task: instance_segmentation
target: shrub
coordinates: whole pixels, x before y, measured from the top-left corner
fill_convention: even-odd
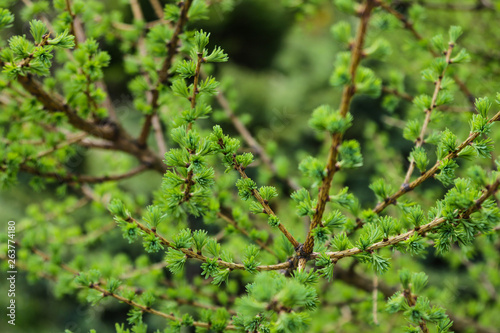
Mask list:
[[[0,11],[0,26],[5,37],[1,45],[1,119],[0,172],[5,201],[27,204],[24,215],[7,206],[4,219],[14,220],[2,236],[4,271],[17,270],[19,283],[26,278],[37,288],[47,288],[41,281],[49,281],[61,320],[48,305],[53,299],[40,298],[46,310],[18,306],[16,326],[31,330],[24,311],[50,317],[52,323],[36,325],[41,330],[141,332],[219,331],[272,332],[390,331],[401,328],[407,332],[489,332],[500,326],[497,290],[500,285],[498,243],[500,212],[496,195],[500,180],[494,145],[500,137],[495,131],[500,95],[496,96],[498,69],[495,37],[483,32],[496,21],[498,6],[487,1],[468,3],[385,1],[284,1],[280,3],[187,0],[162,4],[157,0],[113,3],[94,1],[27,1]],[[256,15],[263,20],[240,31],[238,43],[228,43],[217,17],[233,17],[235,27]],[[38,299],[31,286],[16,289],[18,299]],[[73,320],[77,301],[96,311]],[[237,55],[233,64],[230,53],[212,41],[218,39]],[[260,40],[270,54],[257,61]],[[267,36],[263,22],[274,23],[273,33]],[[61,310],[69,299],[73,308]],[[236,65],[246,63],[253,71]]]

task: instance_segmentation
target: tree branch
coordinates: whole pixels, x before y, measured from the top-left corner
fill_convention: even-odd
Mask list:
[[[412,182],[402,187],[397,191],[393,194],[385,199],[384,201],[380,202],[373,208],[373,212],[377,214],[381,213],[384,209],[392,204],[396,203],[398,198],[415,188],[421,184],[426,180],[434,176],[438,171],[441,164],[444,160],[456,158],[463,149],[468,146],[478,137],[479,137],[480,133],[476,132],[469,134],[467,139],[460,144],[453,152],[451,152],[441,160],[436,161],[433,167],[428,170]],[[489,125],[500,120],[500,110],[488,121]],[[364,223],[362,220],[358,220],[354,230],[358,229],[362,227]]]
[[[251,192],[253,196],[260,204],[263,208],[264,212],[268,215],[273,216],[277,216],[268,204],[266,200],[264,200],[260,194],[256,189],[252,189]],[[282,223],[279,223],[278,228],[290,242],[294,247],[297,250],[300,244],[298,242]],[[238,163],[234,154],[232,157],[234,169],[238,171],[243,179],[247,179],[249,178],[246,174],[245,169],[242,165]],[[224,147],[222,142],[219,140],[219,146]]]
[[[150,234],[154,234],[160,240],[161,244],[167,247],[180,251],[186,255],[186,257],[198,260],[204,262],[206,262],[208,258],[205,256],[194,251],[190,249],[182,248],[178,248],[174,246],[171,242],[151,229],[142,224],[130,216],[125,222],[131,223],[135,223],[137,227],[146,233]],[[258,271],[266,271],[287,269],[290,265],[289,261],[273,265],[262,265],[255,268]],[[227,262],[220,259],[217,262],[219,266],[231,269],[232,270],[246,270],[245,266],[242,264],[236,264],[231,262]]]
[[[275,165],[265,150],[257,141],[246,127],[234,113],[229,103],[222,90],[219,90],[216,96],[217,101],[231,121],[238,132],[242,137],[244,141],[248,144],[261,159],[265,165],[269,168],[274,175],[278,175],[277,169]],[[286,185],[292,190],[295,191],[300,189],[300,186],[292,179],[290,177],[282,178],[278,176],[280,178],[284,180]]]
[[[426,224],[402,234],[375,243],[363,250],[356,247],[346,250],[326,253],[333,259],[339,259],[356,255],[365,252],[371,252],[384,247],[395,245],[408,239],[415,234],[423,235],[427,232],[449,220],[444,217],[439,217]],[[459,214],[460,218],[467,218],[474,212],[480,209],[481,206],[484,201],[496,192],[500,184],[500,178],[497,178],[494,183],[488,186],[486,191],[482,194],[480,198],[476,200],[475,204],[465,211]],[[310,257],[316,258],[319,254],[313,253]]]
[[[450,43],[447,51],[445,56],[446,66],[443,70],[438,79],[435,83],[435,87],[430,107],[425,111],[426,115],[422,126],[420,134],[416,140],[415,147],[418,148],[422,146],[424,142],[424,138],[428,125],[430,121],[432,112],[436,107],[436,103],[438,95],[441,89],[441,84],[445,74],[446,70],[450,64],[450,60],[453,49],[455,45]],[[410,164],[405,177],[403,186],[409,183],[412,174],[415,166],[415,162],[413,159]]]
[[[187,21],[187,15],[193,0],[185,0],[181,9],[180,17],[176,24],[174,32],[171,39],[167,45],[167,56],[159,73],[159,78],[156,86],[152,91],[151,104],[152,108],[152,112],[145,117],[145,120],[138,139],[139,146],[145,146],[150,130],[153,116],[155,115],[158,109],[159,90],[161,85],[166,83],[169,76],[169,69],[171,68],[174,56],[177,54],[177,46],[183,29]]]
[[[409,30],[418,41],[422,41],[424,38],[415,29],[413,23],[408,20],[405,16],[396,10],[391,7],[386,3],[382,0],[375,0],[379,6],[383,8],[386,11],[394,16],[403,23],[405,29]],[[462,80],[459,79],[457,75],[454,75],[454,80],[458,85],[460,89],[467,99],[474,108],[475,102],[475,97],[470,91]],[[435,57],[437,57],[439,53],[435,52],[429,45],[428,49],[431,54]]]
[[[252,240],[256,243],[263,249],[272,255],[276,257],[277,256],[275,252],[265,244],[265,243],[258,239],[253,240],[250,236],[250,235],[245,229],[238,225],[238,223],[233,219],[219,211],[217,214],[218,216],[230,224],[241,233]]]
[[[303,247],[303,251],[306,255],[312,252],[314,245],[314,239],[312,232],[321,222],[326,206],[326,204],[329,200],[329,193],[333,177],[337,170],[336,164],[337,160],[338,150],[342,140],[342,134],[336,133],[332,135],[332,141],[328,156],[326,169],[327,175],[324,177],[319,190],[318,201],[309,229],[306,240]],[[350,75],[350,84],[344,86],[340,107],[340,113],[343,118],[347,115],[351,101],[355,93],[355,83],[356,71],[362,57],[362,51],[368,24],[371,12],[375,6],[375,1],[371,0],[367,0],[364,5],[361,11],[361,17],[356,36],[353,46],[349,71]],[[302,258],[299,262],[299,270],[305,269],[306,260]]]
[[[83,184],[81,183],[90,184],[101,183],[111,181],[116,181],[124,179],[129,178],[144,171],[149,168],[145,165],[141,165],[125,173],[116,175],[100,176],[77,175],[68,173],[69,174],[60,174],[56,172],[43,172],[32,167],[22,164],[20,167],[20,169],[31,174],[46,178],[53,178],[60,182],[64,182],[70,184]],[[4,167],[0,167],[0,170],[4,170]]]
[[[357,272],[353,269],[345,269],[339,266],[341,265],[335,265],[333,279],[338,279],[349,285],[353,286],[368,293],[372,293],[372,282],[370,278]],[[463,333],[471,331],[479,333],[497,333],[500,331],[490,328],[484,327],[476,322],[466,318],[459,317],[452,313],[447,312],[448,316],[453,322],[452,330],[457,333]],[[378,289],[384,296],[387,299],[394,295],[398,290],[396,287],[388,285],[382,281],[379,281],[378,285]]]

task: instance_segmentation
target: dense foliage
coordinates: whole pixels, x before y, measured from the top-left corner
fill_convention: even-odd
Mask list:
[[[0,182],[5,209],[1,219],[16,222],[16,233],[1,233],[3,270],[8,272],[8,244],[15,243],[18,274],[16,327],[2,321],[1,331],[46,332],[218,332],[234,330],[248,332],[389,332],[497,332],[500,282],[500,211],[497,195],[500,179],[497,143],[500,99],[498,38],[494,35],[500,3],[487,1],[418,1],[348,0],[322,1],[283,0],[279,2],[218,0],[140,1],[0,1],[0,27],[3,37],[0,47]]]

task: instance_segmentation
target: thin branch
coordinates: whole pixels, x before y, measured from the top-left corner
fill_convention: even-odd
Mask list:
[[[74,127],[95,136],[111,140],[115,137],[116,133],[115,128],[107,124],[100,125],[92,123],[78,116],[75,110],[71,109],[69,105],[65,103],[63,97],[55,93],[49,93],[45,91],[41,84],[37,81],[29,74],[26,76],[18,76],[17,80],[24,88],[27,91],[40,101],[47,111],[52,112],[61,112],[66,115],[70,124]]]
[[[193,300],[178,298],[173,299],[175,302],[181,305],[186,305],[195,307],[203,309],[207,309],[209,310],[216,311],[222,308],[222,307],[215,306],[201,303]],[[227,312],[232,315],[237,315],[237,312],[233,310],[224,307]],[[166,296],[167,295],[161,294],[160,297],[161,299],[170,300],[172,300]]]
[[[151,115],[147,115],[145,119],[145,125],[148,124],[153,126],[155,137],[156,142],[159,150],[160,156],[164,156],[167,150],[163,133],[160,120],[158,114],[155,109],[154,109]],[[140,6],[137,0],[130,0],[130,3],[135,20],[140,21],[144,21],[144,16]],[[145,41],[144,36],[144,30],[139,37],[137,45],[139,51],[140,57],[146,57],[147,53]],[[153,102],[153,92],[149,89],[147,93],[147,102],[152,105]],[[151,88],[152,84],[149,76],[144,73],[144,77],[146,81],[147,86]],[[148,133],[142,133],[139,135],[146,135],[145,140],[147,140],[147,136],[149,133],[149,128],[143,127],[142,131],[147,129]],[[139,145],[141,142],[139,139]]]
[[[217,214],[218,216],[230,224],[241,233],[247,237],[251,239],[256,243],[263,249],[274,256],[277,256],[275,252],[265,244],[265,243],[258,239],[253,240],[250,236],[250,235],[245,229],[238,225],[238,223],[233,219],[219,211]]]
[[[88,288],[94,289],[102,293],[102,296],[105,297],[109,296],[114,298],[121,302],[122,302],[139,309],[143,312],[150,313],[164,318],[170,320],[180,322],[184,321],[182,319],[172,315],[159,311],[148,306],[142,305],[129,299],[108,291],[104,288],[97,284],[89,284]],[[198,327],[209,328],[212,326],[208,323],[195,321],[192,325]],[[236,327],[233,325],[228,325],[224,328],[227,330],[236,330]]]
[[[86,133],[81,133],[70,138],[66,141],[60,142],[50,149],[39,153],[37,154],[36,159],[39,159],[54,152],[59,149],[66,146],[76,143],[80,142],[83,139],[89,134]]]
[[[390,88],[386,86],[382,86],[382,92],[389,94],[391,94],[395,96],[403,99],[409,102],[412,102],[414,98],[414,97],[404,92],[401,92],[396,89]]]
[[[111,222],[93,231],[78,237],[69,238],[66,242],[68,244],[73,245],[82,243],[86,243],[94,240],[107,233],[115,227],[116,227],[116,223],[115,222]]]
[[[372,292],[372,282],[370,278],[357,272],[353,269],[345,269],[339,266],[341,265],[336,265],[334,269],[334,278],[342,281],[347,284],[370,293]],[[478,333],[498,333],[498,330],[484,327],[468,318],[459,317],[454,314],[447,311],[448,316],[453,322],[451,330],[457,333],[463,333],[471,331]],[[379,281],[378,286],[378,290],[387,299],[394,295],[399,290],[396,287],[388,285],[382,281]]]
[[[152,7],[155,12],[156,16],[161,20],[163,19],[164,15],[163,8],[159,0],[149,0],[150,3]]]
[[[74,35],[76,36],[74,23],[76,15],[74,13],[71,8],[71,4],[70,0],[67,0],[65,1],[66,5],[66,9],[68,13],[71,18],[70,29],[70,34]],[[78,47],[78,41],[76,37],[75,40],[75,46]]]
[[[356,255],[364,252],[368,252],[370,253],[378,249],[390,246],[395,245],[408,239],[415,234],[423,235],[427,232],[430,231],[448,220],[446,217],[439,217],[426,224],[402,234],[400,234],[373,244],[364,250],[356,247],[346,250],[326,253],[333,259],[339,259]],[[488,186],[486,191],[482,194],[480,198],[475,201],[475,204],[465,211],[459,214],[460,218],[467,218],[474,212],[480,209],[483,202],[496,192],[500,183],[500,178],[497,178],[494,183]],[[313,253],[310,257],[316,258],[319,254]]]
[[[418,41],[424,40],[421,34],[416,31],[413,23],[408,20],[403,14],[394,9],[389,5],[382,0],[375,0],[379,6],[389,13],[394,16],[403,23],[405,29],[409,30]],[[466,97],[470,104],[474,107],[475,103],[475,97],[470,91],[462,80],[456,75],[454,75],[454,79],[457,84],[462,92]],[[429,44],[428,50],[434,57],[438,57],[438,53],[432,49]]]
[[[377,214],[381,212],[388,206],[397,202],[395,201],[404,194],[412,190],[429,178],[435,175],[439,169],[439,167],[444,160],[456,158],[461,151],[466,147],[470,145],[480,134],[479,132],[475,132],[470,134],[468,138],[464,141],[452,152],[451,152],[441,160],[438,160],[432,168],[428,170],[415,180],[412,182],[401,188],[395,193],[387,198],[382,202],[378,203],[376,207],[372,211]],[[500,120],[500,110],[487,122],[490,124]]]
[[[480,134],[479,132],[469,134],[467,139],[460,144],[455,150],[447,155],[441,160],[436,161],[433,167],[428,170],[411,183],[407,184],[396,191],[395,193],[388,197],[383,201],[378,203],[373,210],[374,214],[379,214],[386,208],[392,204],[396,204],[398,198],[410,191],[414,189],[421,184],[426,180],[434,176],[439,170],[441,163],[445,160],[456,158],[463,149],[471,144]],[[500,120],[500,110],[488,121],[489,125]],[[364,225],[364,221],[358,219],[353,231],[360,228]]]
[[[138,0],[130,0],[130,4],[134,18],[135,20],[140,21],[144,21],[144,16]]]
[[[158,146],[159,156],[164,156],[167,151],[167,147],[165,141],[162,128],[160,119],[158,115],[158,113],[156,113],[152,118],[152,124],[155,137],[155,140]]]
[[[450,63],[451,55],[455,45],[452,43],[450,43],[447,51],[445,56],[446,66],[440,74],[437,81],[435,83],[435,87],[430,107],[425,110],[426,115],[422,126],[421,131],[415,142],[415,147],[418,148],[422,146],[424,142],[424,137],[429,123],[431,119],[432,112],[436,107],[436,103],[438,95],[441,89],[441,85],[446,71]],[[404,181],[404,185],[409,183],[413,171],[416,164],[414,160],[411,160],[410,164],[407,171]]]
[[[124,221],[129,223],[133,223],[137,225],[137,227],[146,233],[153,234],[160,240],[161,244],[167,247],[180,251],[185,254],[187,258],[190,258],[205,262],[209,259],[207,257],[194,251],[190,249],[184,248],[179,248],[175,247],[172,243],[156,232],[156,230],[152,230],[131,217],[130,217]],[[256,269],[258,271],[266,271],[287,269],[290,265],[289,261],[273,265],[265,265],[257,266]],[[236,264],[231,262],[227,262],[220,259],[217,262],[219,266],[231,269],[232,270],[245,270],[245,266],[242,264]]]
[[[53,178],[60,182],[64,182],[70,184],[74,184],[81,183],[90,184],[101,183],[111,181],[116,181],[129,178],[144,171],[149,168],[145,165],[141,165],[127,172],[122,174],[102,176],[97,176],[79,175],[67,173],[68,174],[62,174],[55,172],[43,172],[39,170],[24,164],[20,166],[21,170],[41,177],[48,178]],[[4,170],[4,167],[0,166],[0,170]]]
[[[196,98],[199,92],[198,88],[199,82],[200,77],[201,65],[203,62],[203,56],[202,52],[197,54],[197,59],[195,72],[193,86],[193,91],[192,95],[190,99],[191,103],[191,109],[194,109],[196,105]],[[191,121],[188,125],[187,130],[189,131],[192,126],[192,125]]]
[[[111,122],[106,122],[97,124],[86,120],[78,116],[77,112],[70,107],[59,94],[53,93],[50,94],[44,90],[43,86],[30,75],[25,76],[18,76],[18,82],[43,105],[48,112],[63,112],[67,117],[69,122],[73,127],[81,130],[93,136],[111,141],[114,149],[126,152],[136,157],[142,163],[153,169],[163,173],[168,169],[161,157],[157,155],[146,147],[139,147],[132,137],[117,123]]]
[[[145,117],[144,123],[139,136],[137,140],[140,146],[145,146],[147,143],[147,138],[150,131],[153,115],[158,111],[159,90],[161,85],[165,83],[169,76],[169,71],[172,65],[173,59],[177,52],[177,48],[180,38],[180,36],[187,21],[187,15],[193,0],[185,0],[182,6],[179,19],[176,24],[172,37],[167,45],[167,56],[159,73],[159,78],[156,86],[153,90],[151,100],[152,112]]]
[[[138,269],[133,270],[119,276],[119,278],[124,280],[133,278],[135,277],[144,275],[154,270],[162,269],[166,267],[166,262],[159,262],[149,266]],[[115,226],[116,226],[116,222],[110,222]]]
[[[252,189],[251,192],[253,196],[260,204],[263,208],[263,212],[270,216],[276,216],[276,215],[269,205],[267,201],[263,199],[259,192],[255,189]],[[279,223],[278,228],[290,242],[294,247],[297,250],[300,244],[298,242],[282,223]],[[248,179],[249,177],[245,174],[245,169],[242,165],[238,163],[234,154],[232,157],[234,169],[238,171],[243,179]],[[223,140],[219,140],[219,145],[224,148],[222,141]]]
[[[91,140],[93,139],[84,138],[86,139],[82,139],[79,143],[80,146],[90,148],[97,148],[101,149],[114,150],[115,148],[113,144],[109,142],[105,141]]]
[[[326,170],[327,175],[324,177],[320,187],[317,201],[318,201],[309,229],[306,240],[303,246],[303,252],[307,255],[312,252],[314,245],[314,238],[312,232],[321,222],[329,197],[329,193],[332,181],[337,169],[336,165],[337,161],[338,149],[342,140],[342,134],[336,133],[332,135],[332,141],[328,156]],[[357,68],[361,60],[364,41],[371,12],[375,6],[375,1],[371,0],[367,0],[364,5],[361,11],[361,16],[355,40],[352,49],[351,59],[349,71],[350,77],[350,84],[344,86],[340,107],[340,113],[343,118],[347,115],[351,101],[355,93],[355,80]],[[299,270],[304,270],[307,259],[303,258],[299,260]]]
[[[244,141],[248,144],[261,159],[266,166],[270,169],[273,174],[278,175],[277,168],[269,156],[263,148],[252,135],[250,132],[237,116],[234,113],[229,103],[222,90],[218,90],[216,97],[217,101],[231,121],[236,129],[242,137]],[[300,187],[294,180],[289,177],[282,179],[285,181],[289,188],[295,191],[300,189]]]
[[[409,288],[403,290],[403,294],[407,302],[410,307],[415,307],[417,299],[417,295],[412,294],[410,289]],[[419,323],[419,326],[423,333],[429,333],[429,330],[427,326],[426,321],[422,319]]]
[[[159,311],[148,306],[143,305],[114,293],[110,292],[101,286],[102,282],[101,281],[97,283],[92,283],[86,286],[87,287],[101,292],[103,297],[112,297],[118,300],[136,308],[140,309],[144,312],[146,312],[165,318],[169,320],[182,322],[182,319],[166,313]],[[50,262],[51,260],[50,256],[39,250],[33,247],[30,249],[33,253],[39,256],[46,262]],[[76,276],[80,274],[80,272],[63,263],[57,264],[64,270]],[[212,326],[210,324],[202,322],[198,322],[194,321],[193,326],[209,328]],[[231,324],[225,327],[228,330],[234,330],[237,328]],[[55,280],[58,279],[54,277]]]
[[[373,282],[372,301],[372,313],[373,321],[375,325],[379,325],[378,318],[378,314],[377,316],[378,311],[377,307],[378,303],[378,286],[379,282],[378,279],[378,275],[375,274],[373,278]]]
[[[67,9],[72,19],[71,23],[73,31],[72,33],[75,37],[75,44],[78,48],[78,43],[83,43],[86,39],[85,32],[81,20],[71,11],[70,0],[66,0]],[[112,102],[111,101],[106,84],[105,85],[104,79],[95,83],[97,87],[103,90],[105,94],[105,99],[103,103],[108,112],[109,118],[118,124],[118,118]],[[47,27],[52,34],[56,33],[50,21],[43,15],[41,15],[40,18]],[[29,0],[23,0],[23,2],[26,6],[30,7],[34,4]],[[73,55],[69,49],[64,50],[69,57],[69,58],[74,60]]]
[[[435,3],[418,0],[417,3],[422,6],[430,9],[452,11],[474,11],[489,10],[494,11],[495,9],[494,5],[488,0],[480,0],[476,1],[476,4],[444,3]]]
[[[192,96],[190,96],[191,105],[190,106],[193,110],[196,106],[196,98],[199,92],[198,89],[200,73],[201,65],[203,61],[203,54],[198,52],[194,79]],[[181,202],[188,202],[192,196],[191,191],[192,187],[195,183],[192,178],[193,178],[194,172],[193,170],[189,170],[185,182],[184,195]],[[191,163],[191,157],[195,152],[191,150],[186,148],[189,154],[189,163]],[[189,122],[185,132],[189,132],[192,128],[192,124],[193,123]]]

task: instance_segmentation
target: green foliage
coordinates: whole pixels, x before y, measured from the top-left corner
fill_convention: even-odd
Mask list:
[[[355,168],[363,166],[363,158],[361,154],[360,148],[360,144],[355,140],[348,140],[343,142],[339,148],[339,163],[341,168]]]
[[[247,200],[253,195],[253,191],[257,189],[257,186],[254,181],[248,178],[241,178],[236,182],[236,186],[238,189],[238,193],[241,198],[246,201]]]
[[[297,207],[297,214],[300,216],[311,216],[314,214],[314,210],[315,202],[311,200],[309,192],[305,189],[301,189],[291,194],[291,198],[297,203],[296,209]]]
[[[349,113],[345,117],[341,115],[339,111],[334,110],[328,105],[323,105],[316,108],[313,112],[309,124],[313,129],[320,131],[327,131],[333,134],[336,133],[344,133],[352,124],[352,117]]]
[[[321,181],[324,177],[326,175],[325,166],[317,159],[310,156],[308,156],[301,162],[299,166],[299,170],[306,176],[314,179],[317,181]]]
[[[80,330],[128,332],[288,332],[487,331],[500,326],[498,297],[494,293],[500,288],[498,242],[500,211],[496,198],[500,181],[496,126],[500,117],[492,95],[500,89],[495,34],[499,6],[486,0],[473,4],[439,0],[414,2],[334,0],[235,1],[231,0],[158,2],[75,0],[7,2],[0,2],[0,66],[0,185],[3,216],[7,230],[0,235],[5,271],[18,270],[18,282],[32,284],[42,292],[31,294],[30,288],[16,288],[18,304],[26,304],[31,317],[51,317],[50,323],[39,322],[38,331],[51,331],[66,325],[57,318],[70,317],[76,302],[107,312],[112,309],[125,323],[111,323],[108,316],[76,318]],[[34,331],[31,322],[17,319],[19,331]],[[65,297],[64,305],[45,296]]]
[[[420,147],[415,147],[413,151],[410,153],[409,158],[410,162],[414,162],[418,169],[419,169],[421,173],[424,173],[429,163],[429,160],[426,152],[424,148]]]

